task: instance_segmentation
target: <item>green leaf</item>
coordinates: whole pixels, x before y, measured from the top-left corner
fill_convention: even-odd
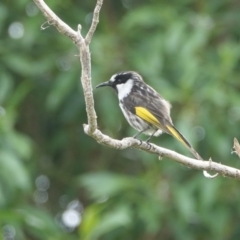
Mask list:
[[[93,227],[87,231],[86,230],[85,226],[84,224],[83,233],[84,231],[83,239],[86,240],[94,240],[104,236],[104,234],[108,233],[114,230],[119,228],[126,227],[132,222],[129,209],[124,206],[122,206],[114,209],[108,213],[104,214],[100,219],[100,215],[96,218],[95,219],[95,226],[91,226]],[[85,213],[88,214],[89,212]]]
[[[7,185],[3,187],[6,188],[10,188],[11,192],[15,192],[16,194],[18,190],[24,191],[22,192],[27,192],[30,190],[31,186],[30,176],[29,175],[26,166],[24,166],[23,162],[12,153],[5,150],[0,150],[0,177]]]

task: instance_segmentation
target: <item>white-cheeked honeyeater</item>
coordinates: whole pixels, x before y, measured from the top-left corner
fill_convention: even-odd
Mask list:
[[[112,87],[117,93],[119,101],[119,105],[126,119],[130,125],[139,132],[133,137],[137,137],[141,132],[150,136],[147,140],[148,143],[152,136],[158,136],[164,132],[170,134],[178,140],[189,149],[194,156],[198,159],[202,159],[199,155],[181,133],[174,127],[170,114],[171,104],[167,101],[158,93],[151,87],[144,82],[141,76],[137,73],[133,71],[129,71],[125,72],[122,72],[115,74],[111,77],[109,81],[100,84],[95,87],[97,88],[107,86]]]

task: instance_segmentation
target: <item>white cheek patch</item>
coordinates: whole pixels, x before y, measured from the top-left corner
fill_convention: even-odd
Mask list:
[[[124,84],[120,84],[116,85],[117,90],[118,92],[118,96],[119,100],[121,100],[127,96],[128,96],[132,89],[133,85],[133,80],[129,79],[131,80],[129,80],[125,83]]]

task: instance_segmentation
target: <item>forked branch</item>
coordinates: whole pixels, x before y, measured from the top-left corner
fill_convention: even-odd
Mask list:
[[[91,60],[89,48],[90,43],[99,21],[99,14],[104,0],[97,0],[96,6],[94,12],[91,26],[85,38],[81,35],[81,25],[79,25],[77,31],[74,30],[64,22],[49,8],[43,0],[33,0],[38,7],[40,9],[47,20],[48,24],[56,27],[59,32],[69,37],[78,48],[80,54],[81,70],[82,68],[81,81],[86,105],[86,109],[88,120],[88,124],[84,124],[84,129],[85,133],[94,138],[100,144],[117,149],[123,149],[131,147],[139,149],[150,153],[159,155],[161,157],[166,157],[191,168],[207,171],[213,171],[222,175],[238,179],[240,180],[240,170],[214,162],[210,159],[209,161],[202,161],[187,157],[170,150],[155,145],[145,143],[133,138],[125,138],[121,140],[117,140],[109,137],[97,129],[97,118],[94,106],[94,101],[91,80]]]

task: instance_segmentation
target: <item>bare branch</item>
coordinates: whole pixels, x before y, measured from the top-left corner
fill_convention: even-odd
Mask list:
[[[92,90],[91,77],[91,61],[89,48],[81,34],[81,25],[78,25],[78,31],[75,31],[71,28],[58,17],[46,4],[43,0],[33,0],[42,12],[48,21],[48,23],[56,27],[60,33],[64,34],[72,40],[77,46],[80,53],[80,58],[82,70],[81,79],[85,99],[87,116],[89,125],[89,131],[92,132],[97,128],[97,123],[96,119],[97,119],[96,113],[94,107],[94,102]],[[90,27],[88,41],[90,41],[93,34],[96,28],[98,21],[100,9],[102,5],[103,0],[98,0],[97,5],[94,12],[93,19],[94,24]]]
[[[92,22],[91,26],[85,38],[85,41],[86,45],[89,45],[91,41],[93,35],[95,31],[99,21],[99,15],[103,2],[103,0],[98,0],[96,6],[94,10]]]
[[[143,151],[159,155],[161,157],[166,157],[184,165],[190,168],[207,171],[211,171],[215,172],[224,176],[235,178],[240,180],[240,170],[230,167],[211,161],[206,161],[198,160],[184,156],[174,151],[160,147],[154,144],[150,143],[142,142],[138,140],[131,137],[122,139],[123,140],[117,140],[113,139],[108,136],[103,134],[101,131],[97,130],[93,133],[90,134],[88,131],[88,125],[84,125],[84,129],[85,133],[96,139],[98,143],[111,147],[118,149],[125,149],[131,147],[143,150]]]
[[[91,80],[91,60],[89,48],[89,45],[86,45],[84,39],[83,40],[80,32],[81,28],[79,27],[78,26],[79,31],[79,35],[81,40],[79,43],[80,59],[82,70],[81,77],[81,81],[83,89],[85,99],[87,116],[89,125],[89,130],[90,132],[94,132],[97,128],[97,116],[94,107],[94,103],[92,87]]]
[[[51,25],[55,26],[59,32],[69,37],[75,44],[77,41],[77,32],[75,31],[59,18],[46,4],[43,0],[33,0],[38,7],[46,18],[48,20],[48,24]]]
[[[230,152],[232,153],[236,153],[238,156],[239,158],[240,156],[240,145],[237,139],[238,138],[234,138],[234,147],[233,145],[234,151]]]
[[[99,19],[99,13],[104,0],[97,0],[96,6],[94,12],[91,26],[85,39],[81,34],[81,25],[78,25],[78,31],[75,31],[65,23],[47,6],[43,0],[33,0],[47,19],[49,25],[55,26],[59,32],[70,38],[75,44],[77,46],[80,53],[80,58],[82,70],[81,79],[86,105],[86,109],[88,120],[88,125],[84,124],[84,129],[85,133],[94,138],[98,143],[117,149],[123,149],[131,147],[145,151],[153,154],[157,154],[159,158],[166,157],[182,164],[188,167],[195,169],[204,170],[205,174],[209,174],[205,171],[212,171],[220,174],[224,176],[240,179],[240,170],[214,162],[210,159],[209,161],[202,161],[186,157],[175,152],[155,145],[143,142],[133,138],[125,138],[121,140],[114,140],[97,129],[97,118],[95,110],[91,80],[91,60],[89,48],[90,43],[97,26]],[[235,143],[235,151],[237,147]]]

